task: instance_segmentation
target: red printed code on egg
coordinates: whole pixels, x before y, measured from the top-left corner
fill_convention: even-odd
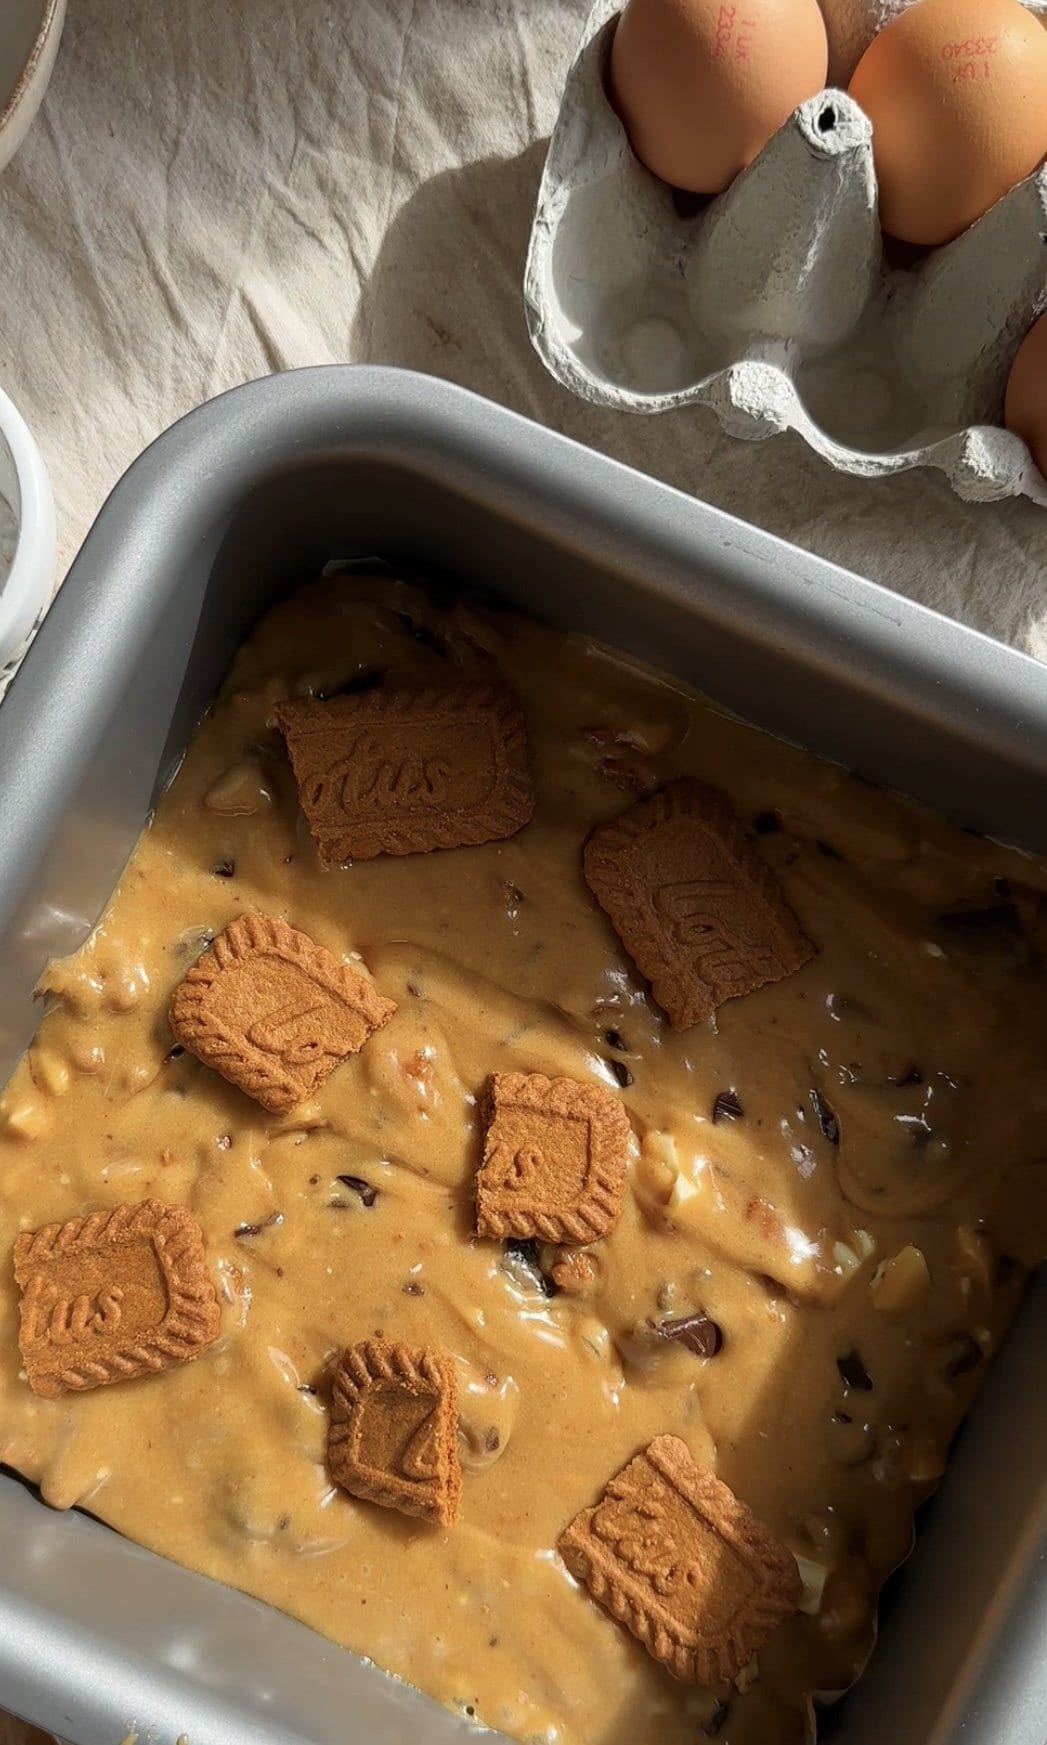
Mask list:
[[[737,8],[729,5],[721,5],[718,15],[712,59],[721,59],[725,56],[730,46],[737,17]]]
[[[715,37],[711,59],[716,60],[724,59],[733,48],[734,60],[745,60],[749,58],[753,32],[757,26],[754,18],[739,18],[737,7],[722,3],[718,13]]]
[[[944,44],[941,50],[941,58],[946,61],[961,59],[974,59],[990,57],[997,52],[999,39],[997,35]]]

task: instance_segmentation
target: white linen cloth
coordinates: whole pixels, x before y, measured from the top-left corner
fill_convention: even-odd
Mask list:
[[[804,545],[1047,658],[1047,512],[1023,501],[966,506],[929,471],[871,484],[832,472],[792,435],[749,446],[727,437],[707,411],[638,419],[583,406],[545,376],[528,343],[519,286],[543,149],[586,9],[582,0],[183,0],[73,0],[55,78],[28,141],[0,183],[0,381],[20,406],[44,448],[58,499],[62,564],[69,563],[110,486],[144,445],[180,414],[219,390],[267,371],[323,361],[390,361],[451,378]]]

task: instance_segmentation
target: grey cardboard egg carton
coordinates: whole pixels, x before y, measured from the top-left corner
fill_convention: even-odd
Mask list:
[[[649,415],[692,403],[709,404],[732,435],[757,440],[791,428],[835,468],[872,479],[920,465],[938,468],[965,499],[989,501],[1022,494],[1047,507],[1047,485],[1020,439],[1000,427],[1006,375],[1025,332],[1047,303],[1047,166],[1012,191],[975,226],[947,246],[923,253],[884,243],[879,227],[869,119],[844,91],[830,88],[805,103],[726,193],[708,201],[672,191],[638,164],[605,94],[603,73],[619,0],[596,0],[568,78],[539,193],[526,270],[525,295],[531,339],[552,376],[588,402]],[[860,16],[829,20],[831,73],[844,80],[889,8],[856,0]],[[1036,0],[1029,9],[1047,14],[1047,0]]]

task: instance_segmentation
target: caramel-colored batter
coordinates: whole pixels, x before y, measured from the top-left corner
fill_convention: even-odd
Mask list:
[[[496,1729],[561,1745],[792,1745],[811,1736],[811,1693],[840,1691],[858,1675],[872,1644],[876,1590],[910,1548],[914,1508],[941,1476],[949,1443],[1045,1243],[1045,870],[713,711],[680,686],[579,640],[463,602],[441,611],[400,582],[340,574],[271,611],[243,651],[88,945],[43,977],[50,1009],[2,1101],[0,1245],[36,1225],[151,1196],[189,1207],[201,1222],[224,1301],[221,1341],[197,1362],[162,1376],[49,1402],[33,1396],[19,1370],[15,1282],[7,1266],[0,1285],[0,1453],[59,1507],[81,1504],[139,1542],[273,1603]],[[535,821],[509,841],[321,871],[272,710],[287,695],[327,694],[366,673],[434,683],[496,671],[515,687],[527,713],[537,796]],[[564,1526],[651,1437],[675,1433],[773,1528],[801,1562],[804,1608],[775,1634],[735,1686],[712,1691],[678,1685],[571,1579],[552,1547]],[[645,788],[689,774],[727,791],[819,954],[799,972],[676,1034],[652,1005],[580,875],[583,838]],[[337,954],[359,953],[398,1013],[305,1107],[276,1119],[172,1043],[166,1016],[171,991],[215,931],[252,908],[280,915]],[[621,1222],[572,1269],[554,1249],[518,1256],[473,1232],[478,1095],[489,1072],[518,1069],[611,1085],[626,1105],[635,1137]],[[349,1497],[331,1485],[324,1462],[330,1372],[343,1346],[376,1334],[449,1351],[459,1367],[464,1484],[460,1525],[437,1529]],[[708,1358],[652,1331],[651,1323],[701,1310],[719,1326],[723,1346]]]

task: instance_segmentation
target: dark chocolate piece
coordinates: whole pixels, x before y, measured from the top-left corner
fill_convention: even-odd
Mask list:
[[[840,1128],[837,1115],[831,1106],[817,1089],[811,1089],[811,1100],[822,1135],[829,1143],[835,1146],[840,1143]]]
[[[511,1239],[505,1242],[504,1255],[511,1270],[525,1275],[530,1283],[548,1298],[557,1294],[557,1287],[553,1279],[544,1272],[540,1263],[538,1242],[532,1239]]]
[[[970,1333],[965,1332],[957,1336],[948,1349],[951,1353],[946,1364],[946,1375],[952,1379],[957,1379],[973,1370],[983,1361],[984,1353],[981,1347]]]
[[[715,1125],[723,1121],[734,1121],[744,1118],[744,1109],[736,1092],[733,1088],[717,1095],[713,1104],[712,1120]]]
[[[234,1237],[239,1240],[245,1238],[254,1237],[283,1222],[283,1213],[279,1211],[274,1211],[257,1223],[244,1223],[237,1227],[234,1233]]]
[[[857,1350],[853,1349],[837,1360],[837,1366],[841,1377],[847,1388],[862,1391],[872,1391],[873,1382]]]
[[[708,1359],[714,1357],[722,1348],[724,1339],[721,1327],[701,1310],[692,1314],[654,1324],[656,1333],[660,1336],[681,1344],[696,1355]]]
[[[379,1190],[365,1179],[351,1174],[340,1174],[335,1179],[358,1196],[366,1208],[373,1207],[379,1196]]]

